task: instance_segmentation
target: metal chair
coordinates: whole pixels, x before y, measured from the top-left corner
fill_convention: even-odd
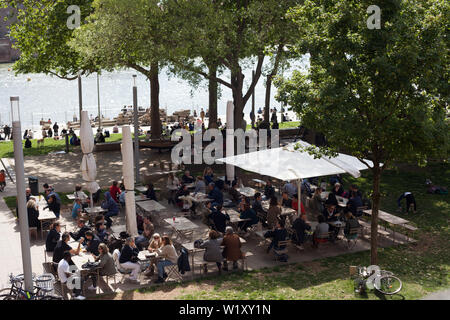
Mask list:
[[[348,234],[344,236],[347,241],[347,249],[350,250],[356,245],[358,239],[359,231],[361,228],[362,227],[358,227],[356,228],[352,228],[350,229]]]
[[[174,264],[174,265],[165,266],[165,268],[164,268],[167,274],[167,279],[173,277],[174,277],[176,281],[181,281],[183,280],[183,276],[181,274],[178,270],[178,265]]]
[[[122,276],[121,283],[125,278],[125,276],[131,274],[131,270],[129,270],[121,268],[119,260],[120,258],[120,251],[117,249],[116,248],[113,252],[113,258],[116,268],[116,269]],[[114,278],[115,280],[115,277]]]

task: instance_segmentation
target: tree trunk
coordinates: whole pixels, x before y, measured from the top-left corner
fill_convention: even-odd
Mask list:
[[[379,162],[380,161],[374,160],[374,166],[372,170],[373,174],[373,190],[372,199],[371,232],[371,264],[375,266],[378,262],[378,257],[377,253],[378,247],[378,215],[380,200],[380,186],[381,170]]]
[[[272,81],[272,76],[271,74],[267,76],[266,85],[265,100],[264,117],[263,121],[269,123],[270,121],[270,100]]]
[[[217,123],[217,110],[218,88],[218,84],[216,81],[209,79],[209,88],[208,86],[209,92],[209,123],[208,127],[211,128],[218,128]],[[217,65],[208,65],[209,73],[210,76],[212,76],[216,77],[217,73]]]
[[[234,110],[234,128],[236,129],[241,128],[245,130],[244,123],[244,115],[243,111],[245,106],[243,95],[243,88],[244,76],[240,69],[236,72],[232,71],[231,80],[233,94]]]
[[[151,104],[151,109],[150,113],[151,117],[151,139],[161,139],[161,125],[159,107],[159,67],[158,63],[152,63],[150,71],[150,78]]]
[[[267,77],[266,84],[265,102],[264,117],[264,122],[270,122],[270,104],[271,88],[273,79],[277,74],[280,63],[283,53],[283,51],[284,43],[280,43],[278,47],[277,52],[275,59],[274,66],[271,72]]]

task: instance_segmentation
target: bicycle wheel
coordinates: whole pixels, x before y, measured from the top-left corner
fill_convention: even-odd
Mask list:
[[[378,284],[376,281],[374,284],[375,288],[380,292],[386,295],[393,295],[399,292],[402,288],[402,283],[400,279],[392,275],[387,275],[383,276],[380,276]]]
[[[0,295],[0,300],[17,300],[17,297],[13,295],[7,294],[2,294],[4,295]]]

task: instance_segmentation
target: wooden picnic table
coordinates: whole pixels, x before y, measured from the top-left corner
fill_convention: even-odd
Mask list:
[[[297,214],[297,212],[295,209],[287,207],[281,206],[280,205],[281,213],[280,215],[284,216],[288,216]],[[262,201],[262,206],[265,211],[268,211],[270,206],[270,201],[268,200],[264,200],[266,201]]]
[[[336,198],[338,202],[338,205],[342,207],[346,207],[349,200],[349,199],[339,196],[336,195]],[[330,193],[329,191],[325,191],[321,193],[321,197],[324,201],[327,200]]]
[[[172,227],[177,234],[184,238],[187,238],[186,234],[189,233],[195,229],[199,228],[199,226],[195,224],[188,219],[184,217],[175,217],[175,221],[171,218],[164,219],[164,221]]]
[[[252,179],[252,181],[253,181],[260,187],[265,186],[266,184],[266,182],[262,180],[258,179],[254,178],[256,179]]]
[[[210,198],[208,198],[207,194],[201,193],[200,192],[196,194],[192,193],[187,196],[180,196],[179,198],[183,200],[189,200],[193,202],[198,203],[212,202],[214,200]]]
[[[138,192],[145,193],[147,190],[148,189],[144,186],[138,186],[134,188],[136,189],[134,190],[140,191]]]
[[[142,262],[145,262],[152,258],[156,258],[157,257],[157,253],[155,252],[151,252],[147,250],[142,250],[144,251],[140,251],[138,255],[138,259]]]
[[[100,267],[86,269],[82,267],[85,263],[90,262],[88,261],[94,262],[95,260],[91,253],[88,252],[84,250],[82,245],[80,251],[78,255],[72,255],[72,260],[75,265],[79,271],[82,278],[82,279],[88,275],[94,273],[96,273],[97,277],[97,279],[99,279],[99,275]],[[75,250],[78,248],[79,241],[70,241],[68,244]],[[82,290],[84,295],[84,287],[82,284]]]
[[[223,208],[222,211],[226,213],[230,216],[230,222],[235,228],[236,231],[237,229],[237,224],[240,222],[246,221],[250,221],[252,219],[246,218],[248,219],[244,219],[240,218],[240,213],[235,210],[231,208]]]
[[[104,209],[100,206],[96,206],[92,207],[89,207],[85,208],[85,210],[89,215],[94,214],[98,214],[102,213],[107,212],[107,209]]]
[[[126,231],[126,226],[124,225],[114,225],[109,229],[111,229],[113,233],[116,238],[119,238],[121,232],[126,232],[127,230]]]
[[[69,194],[65,196],[70,200],[75,200],[75,198],[76,198],[74,194]]]
[[[336,196],[337,202],[338,200],[338,205],[342,207],[346,207],[349,200],[349,199],[339,196]]]
[[[57,219],[56,215],[52,211],[48,209],[43,209],[48,205],[44,199],[41,200],[37,202],[39,214],[38,220],[40,221],[41,229],[41,239],[43,239],[44,229],[44,225],[46,225],[53,222],[53,221]]]
[[[256,190],[250,187],[245,187],[241,188],[237,188],[236,190],[243,195],[247,197],[253,197],[255,195],[256,191]]]
[[[410,221],[407,220],[402,218],[388,213],[380,210],[378,212],[378,218],[388,223],[388,224],[397,225],[408,229]],[[366,215],[372,216],[372,210],[368,209],[370,210],[365,210],[363,211]],[[395,230],[391,230],[393,231],[393,241],[395,244]]]
[[[154,200],[147,200],[145,201],[141,201],[135,204],[138,207],[145,212],[149,213],[152,212],[156,211],[156,212],[165,210],[167,208],[158,202]]]

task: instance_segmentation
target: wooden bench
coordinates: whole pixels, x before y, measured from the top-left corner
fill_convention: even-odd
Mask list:
[[[371,228],[371,224],[363,220],[359,220],[359,224],[364,228],[362,229],[369,229]],[[378,234],[385,236],[389,236],[391,234],[388,231],[384,230],[383,231],[379,225],[378,228]]]
[[[120,151],[122,142],[118,141],[116,142],[111,142],[99,143],[95,144],[94,148],[94,152],[113,151]]]

